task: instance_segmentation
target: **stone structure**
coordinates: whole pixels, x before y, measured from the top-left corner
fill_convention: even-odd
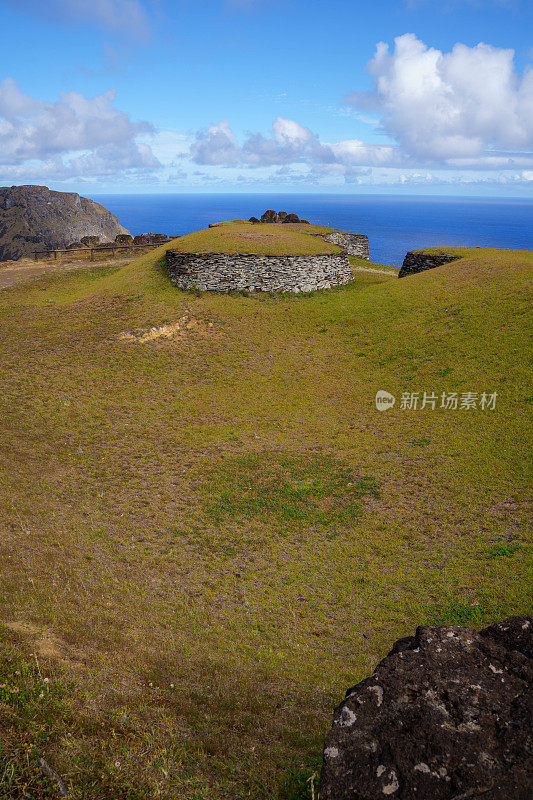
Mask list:
[[[83,236],[80,241],[83,246],[88,247],[95,247],[101,244],[99,236]]]
[[[132,245],[134,241],[132,236],[129,234],[120,234],[115,237],[115,244],[118,245]]]
[[[338,231],[334,231],[321,237],[326,241],[335,244],[346,250],[349,254],[369,260],[369,243],[367,235],[342,232]]]
[[[246,253],[187,253],[176,250],[167,250],[166,257],[167,268],[171,282],[180,288],[222,292],[236,291],[291,292],[297,293],[329,288],[335,285],[343,285],[349,283],[353,278],[347,252],[313,255],[284,255],[280,256]]]
[[[147,232],[134,237],[134,244],[162,244],[171,239],[172,237],[168,235],[164,234],[159,234],[151,232]]]
[[[415,636],[398,640],[391,652],[377,667],[374,674],[348,691],[345,699],[335,711],[332,729],[326,738],[319,800],[383,800],[388,797],[398,800],[458,800],[480,798],[484,800],[529,800],[533,783],[532,738],[533,617],[514,617],[478,632],[459,626],[418,627]]]
[[[438,254],[434,253],[425,253],[414,251],[409,251],[404,258],[403,264],[398,276],[400,278],[440,266],[451,262],[457,260],[458,256],[442,253]]]
[[[115,216],[101,205],[76,193],[52,191],[43,186],[14,186],[0,188],[0,261],[31,256],[34,252],[50,249],[65,249],[71,242],[79,241],[82,236],[96,236],[105,241],[113,241],[117,234],[127,234],[128,230],[121,226]]]

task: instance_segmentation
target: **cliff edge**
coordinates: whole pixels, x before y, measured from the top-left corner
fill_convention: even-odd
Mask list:
[[[95,201],[82,197],[76,193],[53,191],[43,186],[22,185],[24,186],[0,187],[0,261],[12,260],[31,255],[36,251],[41,250],[67,247],[70,243],[88,235],[99,236],[101,241],[114,240],[116,235],[129,233],[112,213]]]

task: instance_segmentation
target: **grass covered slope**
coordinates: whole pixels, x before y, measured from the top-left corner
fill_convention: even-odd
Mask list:
[[[527,536],[528,418],[532,400],[525,350],[533,253],[459,248],[460,260],[402,281],[378,272],[357,271],[351,286],[298,297],[194,295],[174,289],[159,266],[166,245],[117,271],[94,269],[0,293],[2,364],[1,606],[4,660],[0,682],[8,687],[0,697],[2,795],[12,798],[25,783],[37,798],[47,797],[36,757],[43,756],[70,788],[72,798],[300,798],[310,797],[309,779],[318,765],[332,710],[349,686],[369,674],[394,640],[424,622],[483,623],[530,609],[531,553]],[[495,410],[401,409],[402,393],[498,392]],[[377,412],[373,397],[382,388],[398,397],[392,410]]]
[[[273,255],[302,255],[340,252],[341,248],[323,240],[319,235],[327,233],[331,230],[320,226],[304,224],[253,224],[242,220],[229,223],[220,223],[210,228],[186,235],[175,242],[175,248],[187,252],[228,252],[253,253]]]

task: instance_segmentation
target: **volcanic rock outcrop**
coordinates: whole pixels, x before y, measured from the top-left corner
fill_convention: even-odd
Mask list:
[[[260,222],[269,224],[274,223],[290,223],[311,224],[306,220],[301,220],[296,214],[283,211],[276,212],[273,210],[267,210],[259,219],[255,217],[250,217],[249,222],[256,224]]]
[[[107,241],[113,241],[116,235],[130,233],[118,221],[114,215],[95,201],[82,197],[76,193],[52,191],[44,186],[27,186],[0,187],[0,261],[15,259],[31,255],[36,251],[56,248],[61,249],[88,236],[96,236]]]
[[[400,800],[529,800],[533,783],[532,741],[533,617],[513,617],[479,632],[459,626],[418,627],[415,636],[398,640],[391,652],[377,667],[374,674],[348,691],[345,699],[335,711],[333,727],[326,739],[319,800],[383,800],[388,797]]]

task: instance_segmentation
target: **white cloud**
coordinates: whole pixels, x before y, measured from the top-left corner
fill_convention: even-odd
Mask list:
[[[102,27],[109,30],[116,30],[144,37],[149,32],[150,26],[148,14],[144,5],[138,0],[85,0],[48,0],[44,3],[40,0],[3,0],[18,9],[23,8],[42,17],[71,22],[88,22]]]
[[[399,165],[405,160],[397,147],[385,145],[366,144],[358,140],[346,140],[337,143],[333,143],[329,146],[334,155],[337,162],[349,166],[388,166]]]
[[[473,159],[487,155],[489,148],[499,148],[524,150],[533,144],[533,70],[527,69],[522,77],[514,71],[514,51],[493,47],[483,43],[471,48],[459,43],[448,53],[428,47],[413,34],[406,34],[397,38],[392,53],[386,43],[378,43],[374,57],[367,66],[374,80],[373,91],[365,93],[353,93],[348,99],[355,107],[379,110],[382,127],[396,140],[407,154],[419,160]]]
[[[301,162],[324,163],[334,163],[337,159],[331,147],[320,142],[318,136],[306,127],[293,120],[278,117],[272,124],[273,135],[265,138],[261,133],[249,134],[243,145],[239,145],[238,139],[227,121],[223,121],[197,134],[190,151],[192,160],[196,163],[206,165],[232,166],[240,164],[252,167],[276,166]]]
[[[230,127],[228,121],[224,120],[215,125],[211,125],[207,130],[198,133],[195,141],[191,146],[191,157],[195,163],[203,165],[219,165],[230,166],[238,163],[240,159],[240,150],[236,136]]]
[[[115,91],[111,90],[92,99],[76,92],[64,93],[57,102],[44,102],[21,92],[15,81],[9,78],[0,83],[0,161],[3,176],[18,173],[35,175],[41,170],[44,178],[55,170],[57,178],[80,175],[108,175],[130,170],[141,172],[153,170],[160,165],[147,142],[138,142],[137,137],[150,135],[155,131],[148,122],[133,122],[128,115],[114,108]]]

